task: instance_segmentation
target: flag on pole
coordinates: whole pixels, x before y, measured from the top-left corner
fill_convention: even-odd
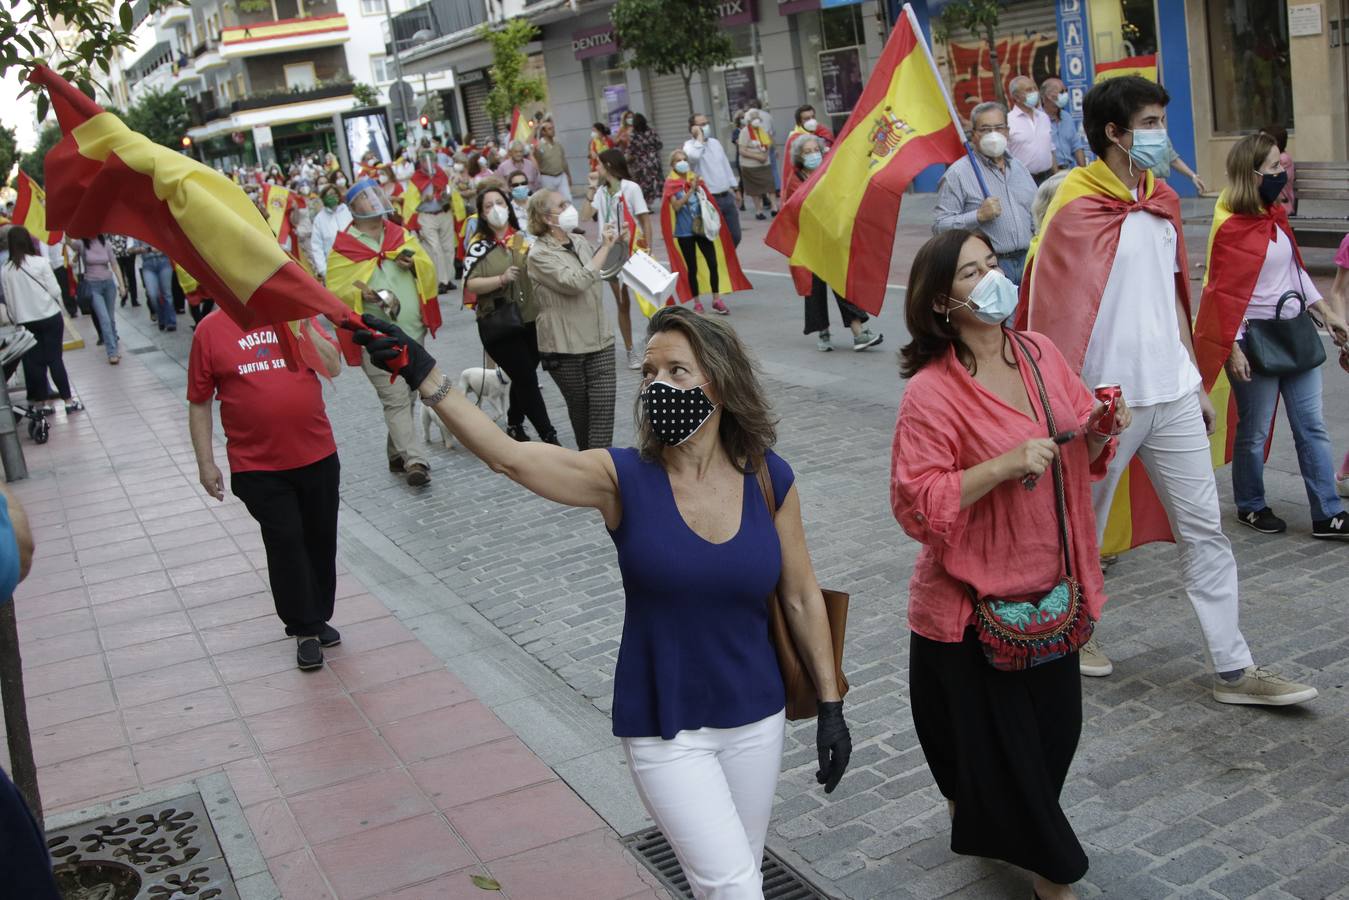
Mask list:
[[[902,193],[918,173],[931,164],[953,162],[964,154],[964,139],[911,8],[906,4],[852,114],[824,161],[804,186],[795,193],[775,219],[764,242],[790,258],[790,263],[812,271],[851,302],[874,315],[882,306]]]
[[[519,107],[514,107],[512,114],[512,119],[510,129],[510,141],[518,140],[528,145],[533,139],[535,128],[534,123],[522,113]]]
[[[13,210],[12,223],[26,227],[34,238],[45,244],[54,245],[62,239],[62,231],[49,231],[47,227],[46,196],[42,188],[26,173],[19,170],[17,182],[17,196]]]
[[[79,237],[110,233],[131,235],[161,250],[195,278],[206,292],[245,330],[324,314],[335,322],[351,321],[352,313],[334,294],[316,282],[281,249],[270,227],[245,193],[223,175],[132,130],[46,66],[38,66],[29,79],[46,88],[64,136],[46,155],[48,213],[51,224]],[[304,346],[288,348],[287,359],[293,363],[304,354]],[[294,328],[277,329],[279,338],[296,334]]]

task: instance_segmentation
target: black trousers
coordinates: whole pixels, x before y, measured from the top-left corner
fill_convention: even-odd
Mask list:
[[[196,304],[188,303],[188,310],[195,325],[200,323],[203,318],[212,311],[215,307],[214,301],[209,298],[204,298]]]
[[[45,836],[18,790],[4,771],[0,769],[0,853],[2,857],[7,896],[27,898],[31,900],[61,900],[53,875]]]
[[[1078,744],[1082,721],[1081,681],[1078,653],[1020,672],[1002,672],[988,664],[971,627],[960,643],[943,643],[911,633],[910,680],[911,713],[922,750],[941,793],[956,804],[950,845],[953,852],[1003,860],[1038,874],[1055,883],[1072,884],[1087,872],[1088,859],[1061,807],[1059,797]]]
[[[175,312],[180,315],[185,311],[186,303],[186,295],[179,281],[176,269],[175,269],[171,280],[172,298],[172,302]]]
[[[60,397],[65,400],[72,399],[72,392],[63,359],[63,318],[58,313],[48,318],[22,324],[36,337],[37,344],[25,354],[22,360],[24,372],[27,399],[31,402],[42,402],[48,399],[48,372]]]
[[[124,256],[116,258],[124,277],[124,284],[126,285],[131,302],[137,303],[139,299],[138,285],[135,268],[135,256]]]
[[[333,614],[336,578],[337,529],[340,469],[337,453],[309,465],[289,470],[238,472],[231,475],[231,489],[259,523],[268,562],[270,585],[278,617],[284,622],[287,635],[316,635]]]
[[[61,301],[65,308],[68,315],[73,317],[78,315],[78,308],[77,301],[70,289],[69,268],[63,265],[54,269],[54,273],[57,279],[60,290]]]
[[[699,294],[697,251],[701,251],[710,271],[709,282],[711,293],[715,295],[719,294],[719,273],[717,265],[715,248],[711,240],[701,235],[676,237],[681,255],[686,264],[690,289],[696,298]]]
[[[540,389],[537,372],[540,360],[535,323],[528,323],[524,331],[503,340],[483,345],[486,351],[505,372],[510,379],[507,421],[509,426],[519,426],[527,418],[542,438],[555,431]]]
[[[804,298],[805,320],[804,335],[829,330],[829,321],[827,301],[829,288],[826,283],[817,276],[812,275],[812,287],[810,295]],[[834,290],[834,295],[844,326],[849,328],[853,321],[864,323],[870,319],[867,313],[849,302]]]

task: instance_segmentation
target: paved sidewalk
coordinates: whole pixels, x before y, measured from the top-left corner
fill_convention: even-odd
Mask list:
[[[44,803],[49,813],[73,810],[217,771],[226,772],[285,899],[387,897],[613,898],[666,896],[598,816],[355,578],[341,567],[335,620],[344,643],[327,651],[328,667],[308,674],[294,669],[294,641],[284,636],[267,591],[265,559],[256,525],[235,497],[217,505],[199,488],[187,433],[185,404],[130,351],[111,369],[89,336],[89,348],[66,355],[73,383],[89,409],[69,416],[58,412],[45,447],[23,440],[31,478],[12,486],[31,516],[38,548],[32,574],[16,593],[29,713]],[[501,882],[502,894],[485,894],[469,880],[476,873]]]

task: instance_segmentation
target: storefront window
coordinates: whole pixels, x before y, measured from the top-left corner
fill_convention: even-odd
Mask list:
[[[1294,123],[1292,99],[1286,0],[1206,0],[1215,133],[1239,133],[1257,130],[1266,125],[1275,124],[1291,129]]]
[[[862,53],[865,36],[860,5],[850,5],[820,10],[820,24],[822,49],[818,55],[823,108],[816,111],[824,113],[831,127],[837,132],[842,128],[861,95],[864,84]]]
[[[589,68],[597,113],[597,120],[605,123],[615,133],[620,126],[623,114],[629,109],[629,102],[626,78],[626,70],[622,68],[621,59],[618,55],[591,57],[586,61]]]
[[[847,5],[820,10],[820,19],[822,40],[825,50],[864,44],[864,36],[860,4]]]

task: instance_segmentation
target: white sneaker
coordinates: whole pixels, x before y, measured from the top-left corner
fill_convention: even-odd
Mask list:
[[[628,368],[632,370],[639,370],[642,368],[644,355],[636,346],[627,351],[628,359]]]
[[[1349,498],[1349,474],[1342,476],[1337,476],[1336,481],[1337,493],[1340,497]]]
[[[1104,677],[1110,675],[1113,671],[1113,663],[1103,652],[1100,644],[1096,638],[1092,636],[1079,650],[1079,665],[1081,675],[1092,677]]]
[[[1213,696],[1219,702],[1232,704],[1277,706],[1297,704],[1314,699],[1318,696],[1318,690],[1314,687],[1289,680],[1264,667],[1250,666],[1245,669],[1242,676],[1233,682],[1227,682],[1219,676],[1214,675]]]

